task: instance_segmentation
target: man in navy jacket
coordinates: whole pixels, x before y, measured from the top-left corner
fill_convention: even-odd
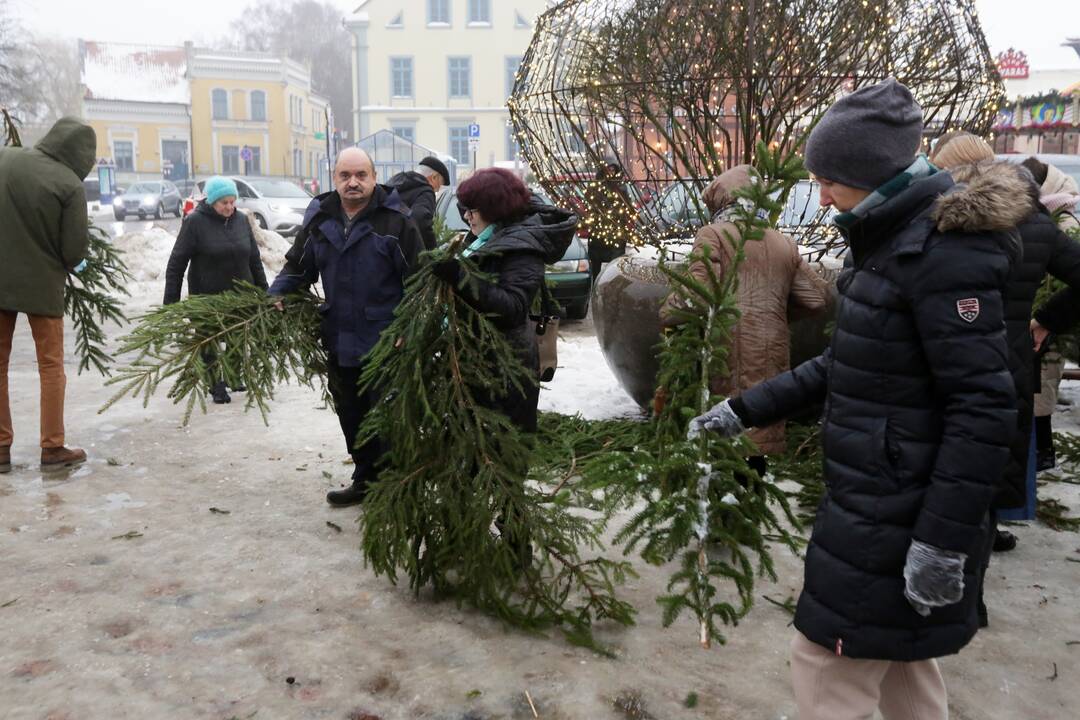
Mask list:
[[[363,359],[393,319],[394,310],[403,297],[405,281],[416,265],[424,244],[418,229],[397,192],[378,184],[372,159],[360,148],[348,148],[339,155],[334,171],[335,190],[314,198],[306,211],[303,225],[286,257],[286,264],[270,288],[270,293],[278,296],[305,289],[321,278],[326,302],[319,308],[322,315],[322,340],[328,352],[328,384],[349,452],[354,461],[351,487],[328,493],[327,501],[334,506],[354,505],[363,501],[368,485],[375,480],[375,464],[383,452],[382,443],[376,440],[356,446],[357,433],[365,415],[379,398],[371,391],[358,395],[358,383],[363,367]]]

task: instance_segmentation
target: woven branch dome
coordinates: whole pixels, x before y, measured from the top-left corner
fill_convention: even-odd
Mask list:
[[[928,139],[958,127],[981,135],[988,132],[1004,92],[971,0],[738,0],[726,5],[707,0],[564,0],[541,15],[509,101],[512,121],[524,156],[542,183],[558,201],[582,211],[591,241],[661,245],[674,238],[686,238],[709,219],[700,192],[722,170],[751,160],[758,139],[792,146],[813,120],[843,94],[892,76],[909,86],[924,109]],[[832,241],[817,206],[815,189],[808,185],[798,190],[781,223],[802,243],[816,245]]]

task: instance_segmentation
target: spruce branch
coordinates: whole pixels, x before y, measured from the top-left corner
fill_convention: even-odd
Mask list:
[[[215,295],[198,295],[154,310],[136,319],[138,325],[122,339],[118,355],[134,355],[133,359],[105,383],[120,388],[98,412],[103,412],[125,396],[142,397],[144,408],[163,383],[172,383],[166,395],[176,404],[185,403],[184,425],[188,424],[196,403],[205,413],[205,396],[217,382],[223,381],[230,387],[247,387],[245,411],[257,406],[264,422],[268,422],[269,403],[278,384],[295,381],[304,386],[320,389],[325,401],[328,397],[325,384],[326,356],[319,338],[320,316],[317,308],[322,299],[308,293],[286,296],[282,312],[274,306],[279,299],[247,283],[238,283],[236,290]]]
[[[76,337],[75,344],[76,354],[79,358],[78,374],[92,367],[106,377],[111,374],[109,368],[115,359],[103,350],[107,339],[102,325],[109,320],[119,325],[128,322],[117,295],[130,295],[125,285],[133,279],[122,257],[122,251],[113,246],[105,232],[91,223],[88,228],[89,244],[85,267],[77,274],[69,273],[65,290],[65,314],[72,318]]]
[[[745,256],[745,243],[760,240],[781,209],[786,192],[806,175],[799,160],[759,143],[753,185],[736,193],[738,203],[731,217],[739,233],[726,237],[733,252],[722,276],[717,273],[706,250],[691,255],[690,261],[704,270],[704,279],[693,277],[688,270],[661,263],[677,298],[676,318],[681,322],[663,337],[658,380],[667,401],[652,423],[652,438],[634,448],[600,454],[584,465],[584,478],[572,491],[589,495],[602,489],[607,513],[644,503],[615,535],[626,553],[637,552],[650,564],[661,565],[678,560],[678,567],[668,580],[667,593],[658,599],[667,626],[688,610],[697,618],[701,646],[725,642],[719,626],[735,624],[751,609],[756,575],[776,579],[770,543],[775,540],[795,551],[799,540],[787,527],[800,527],[783,490],[750,470],[744,458],[757,453],[747,439],[727,440],[705,432],[692,441],[685,438],[689,420],[724,398],[713,396],[709,379],[730,374],[726,365],[732,330],[739,317],[737,303],[738,269]],[[721,586],[733,586],[735,597],[728,600]]]
[[[568,492],[549,493],[527,480],[533,443],[498,407],[502,401],[536,386],[535,371],[527,370],[502,332],[470,303],[478,283],[485,279],[471,259],[461,257],[464,278],[454,290],[433,275],[431,263],[420,268],[410,280],[393,322],[367,358],[360,385],[385,390],[384,398],[365,419],[358,442],[380,436],[393,450],[382,458],[379,480],[371,486],[361,519],[363,556],[374,572],[396,583],[400,572],[417,595],[426,587],[486,612],[514,626],[532,631],[558,627],[570,641],[606,652],[593,638],[592,626],[603,619],[630,626],[635,610],[616,596],[616,588],[634,574],[629,563],[604,559],[600,536],[604,523],[576,512]],[[458,247],[433,252],[435,261],[455,254]]]

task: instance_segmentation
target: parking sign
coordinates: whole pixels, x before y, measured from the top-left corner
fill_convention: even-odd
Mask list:
[[[480,140],[480,125],[477,123],[470,123],[468,130],[468,136],[470,140]]]

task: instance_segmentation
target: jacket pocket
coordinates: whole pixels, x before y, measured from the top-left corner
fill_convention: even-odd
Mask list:
[[[888,418],[879,418],[874,422],[873,446],[876,457],[876,464],[880,472],[885,485],[893,489],[897,487],[901,470],[901,455],[899,441],[892,435]]]

